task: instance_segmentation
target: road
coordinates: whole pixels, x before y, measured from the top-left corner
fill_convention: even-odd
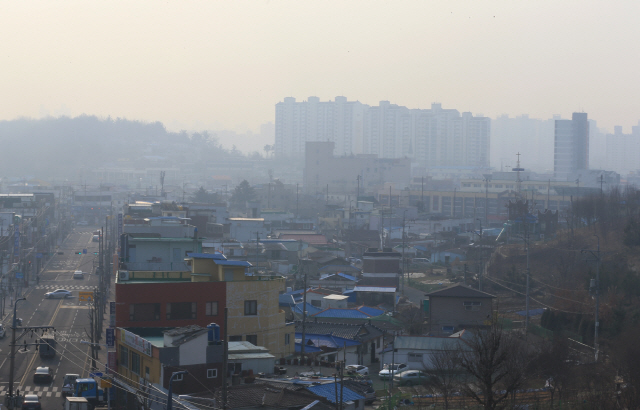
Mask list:
[[[79,341],[90,339],[87,335],[90,321],[89,316],[90,309],[87,302],[78,302],[78,291],[92,291],[98,284],[98,279],[94,273],[94,259],[97,264],[98,242],[92,242],[92,232],[98,227],[78,226],[67,238],[58,251],[64,252],[63,256],[56,254],[50,259],[41,273],[39,283],[23,289],[23,296],[27,299],[18,303],[16,316],[23,319],[23,326],[54,326],[56,335],[56,355],[51,358],[40,358],[35,346],[28,346],[26,351],[16,348],[14,381],[14,389],[19,389],[21,394],[39,394],[43,409],[62,408],[64,401],[61,394],[62,383],[65,373],[75,373],[87,378],[90,368],[89,346]],[[9,388],[9,363],[11,332],[11,314],[3,320],[8,333],[0,341],[0,402],[4,404],[4,400]],[[33,384],[33,374],[37,366],[47,366],[52,368],[54,376],[51,384]],[[64,299],[45,299],[45,293],[58,289],[66,289],[72,292],[72,297]],[[32,343],[37,339],[29,332],[16,342],[19,347],[23,342]],[[72,275],[75,270],[85,271],[85,279],[73,279]],[[77,254],[87,248],[87,254]],[[12,311],[7,304],[7,312]],[[22,333],[17,331],[17,337]]]

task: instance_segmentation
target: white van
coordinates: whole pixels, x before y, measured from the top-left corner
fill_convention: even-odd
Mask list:
[[[73,274],[73,279],[84,279],[84,273],[81,271],[80,270],[76,270]]]

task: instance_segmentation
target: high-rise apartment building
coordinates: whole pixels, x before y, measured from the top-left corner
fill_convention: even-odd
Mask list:
[[[565,180],[578,170],[589,168],[589,126],[587,113],[572,113],[572,120],[555,120],[554,168],[554,173],[557,180]]]
[[[304,155],[306,142],[321,141],[331,141],[335,143],[335,154],[340,156],[355,153],[360,153],[357,148],[361,144],[362,134],[362,118],[365,105],[357,101],[347,101],[346,97],[338,97],[333,101],[321,102],[318,97],[309,97],[307,101],[298,102],[291,96],[276,104],[275,139],[275,155],[282,157],[300,156]]]
[[[350,102],[344,97],[336,97],[335,101],[321,102],[314,96],[303,102],[297,102],[290,97],[276,105],[276,131],[275,154],[282,157],[304,155],[306,142],[323,141],[334,141],[334,155],[339,156],[355,154],[373,154],[380,158],[412,158],[425,167],[449,166],[489,167],[490,118],[475,116],[467,112],[460,114],[456,109],[442,109],[441,104],[433,104],[431,109],[411,109],[382,100],[378,106],[370,106],[357,102]]]
[[[638,160],[640,157],[640,121],[637,126],[632,126],[632,134],[623,134],[621,126],[615,126],[613,134],[606,134],[606,169],[613,170],[624,175],[629,173],[638,171],[640,165]]]

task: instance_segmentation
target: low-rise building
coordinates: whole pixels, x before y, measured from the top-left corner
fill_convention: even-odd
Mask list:
[[[478,328],[485,327],[490,325],[493,317],[492,301],[495,296],[488,293],[473,289],[463,285],[458,284],[426,294],[428,298],[428,305],[429,327],[429,334],[432,336],[448,335],[466,329]]]

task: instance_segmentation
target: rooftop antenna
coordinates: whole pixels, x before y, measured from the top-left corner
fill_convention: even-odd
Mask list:
[[[518,159],[517,160],[517,164],[516,168],[513,168],[512,171],[517,171],[516,188],[517,195],[520,195],[521,191],[521,183],[520,172],[525,170],[524,169],[520,167],[520,160],[519,158],[521,154],[518,151],[517,155]]]
[[[164,187],[165,171],[161,171],[160,173],[161,191],[161,196],[164,197]]]

